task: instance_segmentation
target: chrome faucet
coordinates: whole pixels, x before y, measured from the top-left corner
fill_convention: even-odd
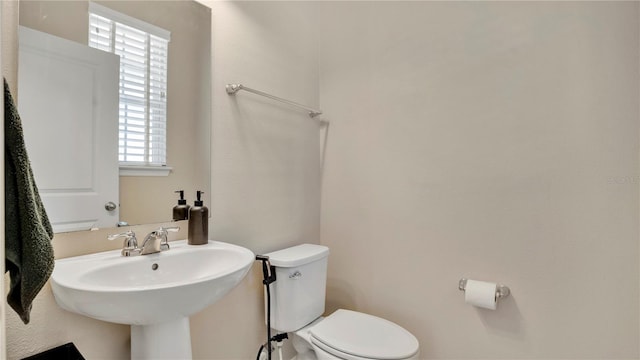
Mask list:
[[[114,240],[124,236],[123,248],[121,252],[122,256],[132,256],[152,254],[162,251],[169,250],[169,246],[167,236],[169,232],[175,232],[179,231],[180,227],[160,227],[160,228],[148,234],[145,238],[141,247],[138,247],[138,243],[134,232],[130,230],[119,234],[108,235],[107,240]]]
[[[146,236],[143,242],[142,246],[140,250],[140,255],[144,255],[151,254],[163,251],[169,250],[169,246],[167,236],[169,232],[175,232],[179,231],[180,227],[161,227],[157,230],[153,231]]]
[[[121,252],[122,256],[134,256],[140,254],[140,248],[138,248],[137,240],[134,232],[130,230],[119,234],[108,235],[107,239],[111,241],[124,236],[123,248]]]

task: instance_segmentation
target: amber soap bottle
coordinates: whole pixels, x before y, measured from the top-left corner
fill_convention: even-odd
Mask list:
[[[184,199],[184,191],[182,190],[174,191],[180,194],[180,198],[177,205],[173,209],[172,221],[188,220],[190,207],[187,203],[186,199]]]
[[[189,211],[188,234],[188,245],[202,245],[208,243],[208,208],[204,206],[201,197],[202,191],[197,191],[197,199]]]

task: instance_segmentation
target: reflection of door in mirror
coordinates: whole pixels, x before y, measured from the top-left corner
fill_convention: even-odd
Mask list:
[[[96,50],[77,43],[21,26],[19,36],[19,111],[23,120],[25,141],[42,199],[55,232],[83,230],[95,227],[114,227],[118,219],[118,180],[117,157],[118,80],[119,58],[115,55]]]

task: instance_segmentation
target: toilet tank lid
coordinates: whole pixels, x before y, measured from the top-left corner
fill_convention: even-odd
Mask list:
[[[303,244],[272,252],[264,255],[269,256],[269,260],[272,265],[278,267],[294,267],[310,263],[317,260],[327,257],[329,253],[328,247],[314,244]]]

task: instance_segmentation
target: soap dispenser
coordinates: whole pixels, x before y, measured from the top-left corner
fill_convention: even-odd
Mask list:
[[[190,207],[187,203],[186,199],[184,199],[184,190],[179,190],[174,192],[180,194],[180,198],[177,205],[173,207],[173,213],[172,220],[174,221],[187,220],[189,217],[189,213]]]
[[[202,245],[208,243],[208,208],[204,206],[201,197],[202,191],[197,191],[197,199],[194,203],[189,212],[188,235],[188,245]]]

